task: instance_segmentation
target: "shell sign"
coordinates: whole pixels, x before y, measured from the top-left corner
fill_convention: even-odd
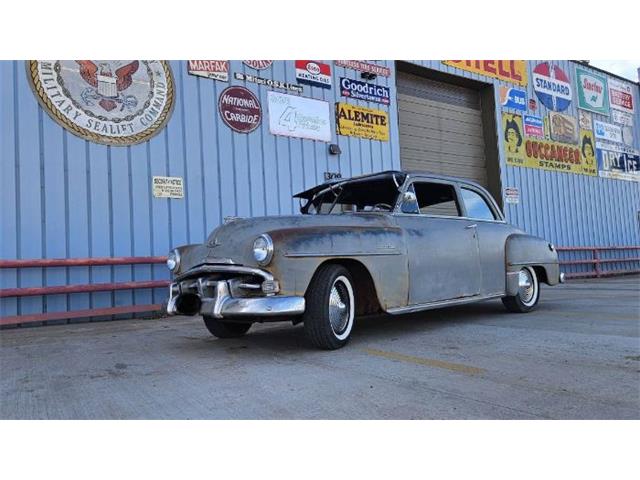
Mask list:
[[[467,71],[509,82],[522,86],[526,86],[528,82],[527,77],[526,62],[523,60],[445,60],[441,63]]]

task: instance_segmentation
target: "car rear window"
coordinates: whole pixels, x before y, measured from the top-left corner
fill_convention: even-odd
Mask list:
[[[425,182],[415,182],[413,185],[417,200],[420,213],[422,214],[442,216],[461,216],[454,186],[449,184]]]

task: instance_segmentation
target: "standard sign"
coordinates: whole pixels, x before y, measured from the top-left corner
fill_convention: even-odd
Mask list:
[[[340,80],[341,95],[346,97],[379,103],[387,105],[390,103],[390,91],[388,87],[368,83],[343,77]]]
[[[388,113],[384,111],[338,102],[336,105],[336,121],[337,133],[341,135],[351,136],[374,140],[389,141],[389,130]]]
[[[557,65],[547,62],[536,65],[533,71],[533,82],[535,94],[545,107],[554,111],[563,111],[568,108],[572,100],[572,88],[569,78],[563,70]]]
[[[153,176],[152,179],[152,186],[153,196],[157,198],[184,198],[183,178],[177,177]]]
[[[227,60],[188,60],[188,73],[192,75],[208,78],[221,81],[228,81],[229,63]]]
[[[299,82],[302,83],[323,88],[331,88],[332,83],[331,78],[331,70],[330,65],[318,62],[306,60],[296,60],[295,65],[296,77]]]
[[[331,141],[330,112],[330,106],[328,102],[310,98],[285,94],[277,92],[269,91],[268,96],[269,127],[272,134],[327,142]]]

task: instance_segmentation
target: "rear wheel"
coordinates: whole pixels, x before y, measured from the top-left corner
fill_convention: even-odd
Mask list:
[[[306,304],[303,320],[306,335],[312,344],[319,348],[330,350],[341,348],[348,342],[354,322],[355,308],[355,298],[352,279],[348,270],[340,265],[329,264],[320,267],[312,281],[305,296]]]
[[[206,327],[211,334],[219,338],[234,338],[242,336],[249,330],[252,324],[251,322],[242,323],[230,322],[225,322],[213,317],[205,316],[203,318]]]
[[[522,268],[519,273],[519,286],[518,293],[514,296],[502,297],[502,301],[507,310],[516,313],[525,313],[533,310],[539,301],[540,293],[539,281],[535,271],[532,267],[527,266]]]

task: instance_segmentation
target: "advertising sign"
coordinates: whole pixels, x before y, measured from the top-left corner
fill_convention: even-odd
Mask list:
[[[544,124],[542,118],[536,116],[528,115],[524,115],[523,119],[524,121],[524,132],[526,136],[535,138],[544,139]]]
[[[563,143],[578,144],[578,128],[576,118],[556,112],[549,112],[550,128],[550,136],[552,140]]]
[[[609,79],[609,94],[612,108],[632,113],[634,112],[633,95],[633,84],[614,79]]]
[[[526,66],[526,61],[522,60],[444,60],[443,63],[463,70],[498,79],[513,83],[522,86],[526,86],[528,82]]]
[[[383,66],[358,60],[335,60],[335,65],[341,67],[352,69],[358,71],[375,74],[381,76],[388,77],[392,74],[390,68]]]
[[[542,104],[552,111],[563,111],[568,108],[572,100],[572,88],[568,77],[564,71],[558,66],[547,62],[536,65],[533,71],[533,84],[536,95]]]
[[[502,136],[507,165],[581,174],[591,174],[588,168],[583,167],[580,150],[577,146],[556,142],[526,138],[522,137],[522,119],[520,115],[502,112]]]
[[[188,73],[192,75],[208,78],[221,81],[228,81],[229,63],[227,60],[188,60]]]
[[[263,70],[268,68],[272,65],[273,61],[274,60],[244,60],[243,63],[249,67],[258,70]]]
[[[331,88],[332,83],[331,76],[331,69],[330,65],[323,63],[306,60],[295,60],[295,65],[296,79],[301,83],[302,83],[323,88]]]
[[[589,112],[584,110],[578,109],[578,119],[579,127],[582,129],[592,130],[592,114]]]
[[[234,78],[238,80],[245,81],[259,85],[264,85],[268,87],[274,88],[278,88],[299,93],[303,93],[303,87],[299,85],[286,82],[282,81],[265,78],[258,77],[253,75],[247,74],[240,72],[234,72]]]
[[[598,143],[596,146],[596,151],[598,167],[598,172],[601,177],[640,182],[640,152],[636,150],[620,147],[614,145]]]
[[[98,143],[117,146],[132,145],[146,141],[160,131],[171,116],[175,99],[173,78],[169,64],[165,61],[151,60],[106,60],[102,61],[82,60],[61,60],[39,61],[26,61],[27,75],[33,91],[43,110],[65,129],[82,138]]]
[[[625,111],[613,109],[611,112],[611,119],[613,123],[619,124],[624,126],[628,126],[633,127],[633,114]]]
[[[272,134],[327,142],[331,141],[331,132],[330,119],[331,113],[329,103],[321,100],[269,91],[268,96],[269,128]]]
[[[575,70],[578,95],[578,106],[582,109],[605,115],[609,115],[609,100],[607,86],[607,78],[576,66]]]
[[[389,128],[388,113],[384,111],[338,102],[336,105],[336,121],[337,133],[341,135],[351,136],[374,140],[389,141]]]
[[[584,173],[594,176],[597,176],[597,169],[595,151],[595,142],[592,130],[586,130],[580,129],[580,140],[579,144],[582,163],[583,165]]]
[[[219,113],[224,123],[234,131],[240,133],[249,133],[256,129],[260,124],[262,117],[262,111],[260,103],[257,97],[251,91],[244,87],[236,86],[232,86],[225,89],[220,95],[218,102],[218,107]]]
[[[387,105],[390,103],[390,91],[388,87],[342,77],[340,80],[340,85],[341,95],[346,97],[379,103]]]
[[[183,177],[178,177],[152,176],[152,190],[154,198],[173,198],[180,199],[184,197]]]
[[[505,203],[512,204],[519,204],[519,200],[520,196],[519,193],[519,189],[515,187],[507,187],[504,189],[504,193]]]
[[[527,102],[526,104],[527,97],[525,91],[513,87],[501,86],[500,89],[500,103],[503,108],[509,108],[524,111],[527,109]]]
[[[610,141],[610,142],[621,143],[623,142],[622,131],[620,126],[604,122],[597,120],[593,121],[594,126],[594,130],[596,139]]]

